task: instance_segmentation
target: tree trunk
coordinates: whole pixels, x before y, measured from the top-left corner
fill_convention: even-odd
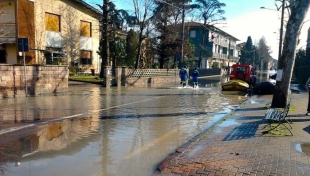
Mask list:
[[[142,33],[144,29],[143,25],[142,23],[142,27],[140,29],[139,39],[138,48],[138,52],[136,57],[135,68],[136,70],[138,68],[140,59],[141,57],[141,49],[143,38]]]
[[[278,61],[278,70],[283,70],[281,82],[277,80],[272,102],[271,107],[276,108],[285,108],[286,104],[287,104],[290,90],[290,82],[294,66],[296,51],[296,47],[301,28],[304,19],[309,7],[310,0],[295,0],[291,6],[291,16],[290,16],[287,24],[286,33],[284,40],[283,50],[280,57]]]
[[[104,7],[103,14],[103,18],[102,23],[103,21],[102,27],[103,31],[102,29],[102,47],[101,54],[100,54],[102,58],[101,68],[100,77],[103,77],[104,68],[109,65],[109,49],[108,32],[108,26],[109,16],[108,11],[109,13],[108,4],[110,3],[109,0],[104,0],[103,3]]]

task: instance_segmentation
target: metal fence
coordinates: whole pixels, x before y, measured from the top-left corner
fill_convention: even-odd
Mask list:
[[[128,77],[147,77],[164,76],[174,76],[178,75],[179,71],[179,69],[129,69],[128,72]]]

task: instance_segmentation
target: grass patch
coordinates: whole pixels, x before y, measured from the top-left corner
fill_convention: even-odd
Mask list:
[[[267,129],[261,133],[270,135],[285,136],[291,136],[291,134],[288,130],[287,128],[282,125],[281,125],[276,128],[272,130],[269,130],[271,126],[271,128],[273,128],[277,126],[278,124],[276,123],[272,123],[270,127],[268,124],[269,128],[269,129]],[[284,124],[284,125],[289,126],[289,124],[285,123]]]
[[[99,76],[70,76],[69,79],[71,81],[76,81],[85,82],[98,84],[102,84],[103,80],[103,78],[99,78]]]

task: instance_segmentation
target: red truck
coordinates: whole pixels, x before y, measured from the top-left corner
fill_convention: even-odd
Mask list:
[[[234,64],[231,69],[230,76],[230,80],[237,79],[242,80],[246,82],[250,85],[254,85],[256,81],[256,76],[255,70],[251,65],[241,64]]]

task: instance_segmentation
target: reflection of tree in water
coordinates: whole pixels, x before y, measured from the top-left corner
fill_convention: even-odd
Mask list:
[[[4,175],[4,173],[8,171],[7,170],[6,168],[8,167],[6,163],[6,159],[7,161],[9,157],[4,154],[2,150],[2,147],[0,150],[0,175]]]
[[[0,175],[4,175],[5,172],[8,172],[8,167],[10,167],[6,164],[9,162],[15,162],[18,166],[18,164],[22,157],[21,148],[23,147],[20,145],[20,141],[13,141],[15,142],[11,142],[5,145],[1,145],[0,148]]]

